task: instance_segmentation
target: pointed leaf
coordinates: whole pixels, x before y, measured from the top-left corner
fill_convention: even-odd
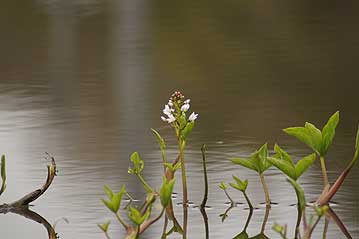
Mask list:
[[[148,216],[148,211],[143,215],[141,215],[141,213],[138,209],[134,207],[130,207],[129,214],[128,213],[130,220],[131,218],[131,221],[135,223],[137,225],[141,225]]]
[[[191,133],[194,126],[194,121],[189,121],[181,132],[181,138],[184,140],[186,140],[190,133]]]
[[[104,188],[104,190],[107,195],[109,199],[112,199],[113,195],[113,191],[112,190],[109,186],[105,185]]]
[[[305,128],[307,129],[308,133],[311,137],[311,141],[313,146],[317,151],[321,153],[322,151],[322,134],[320,130],[314,125],[308,122],[305,123]]]
[[[253,154],[252,154],[251,158],[257,162],[258,173],[262,173],[266,170],[272,166],[272,164],[267,160],[268,154],[267,143],[265,143],[262,147]]]
[[[314,152],[313,154],[307,156],[303,158],[298,161],[295,167],[295,178],[292,178],[296,180],[297,179],[315,162],[317,158],[317,156]]]
[[[335,135],[335,131],[337,126],[339,122],[339,111],[338,111],[332,115],[325,126],[323,127],[322,134],[323,138],[322,147],[322,155],[324,155],[328,150],[328,149],[332,142]]]
[[[315,143],[313,143],[312,135],[309,134],[309,130],[307,128],[301,127],[291,127],[283,130],[285,132],[290,135],[295,137],[300,141],[304,143],[311,148],[318,154],[320,154],[320,150]]]
[[[272,164],[273,165],[289,177],[295,179],[296,179],[295,173],[295,169],[293,165],[287,161],[285,160],[272,157],[268,157],[268,159]]]
[[[160,197],[161,203],[164,208],[170,203],[172,193],[175,181],[175,179],[169,180],[169,182],[165,176],[164,175],[162,185],[160,191]]]
[[[234,158],[230,160],[234,163],[237,164],[238,164],[242,166],[255,171],[258,172],[258,170],[257,166],[253,160],[251,159],[238,158]]]
[[[294,165],[293,161],[292,159],[288,153],[279,146],[280,145],[275,144],[274,149],[274,150],[277,154],[273,157],[278,158],[279,158],[284,160],[291,164],[293,167]]]
[[[166,148],[165,142],[161,135],[154,129],[152,127],[151,130],[156,138],[160,147],[161,151],[165,150]]]
[[[219,186],[220,189],[225,190],[227,189],[227,187],[224,182],[221,182]]]
[[[138,152],[135,152],[131,154],[130,159],[133,164],[134,164],[134,167],[131,171],[131,168],[130,167],[129,172],[132,171],[133,173],[138,174],[139,174],[143,171],[144,167],[144,161],[140,159]]]
[[[105,222],[107,223],[102,224],[98,224],[98,226],[102,231],[106,233],[108,230],[109,226],[111,222],[109,221]]]

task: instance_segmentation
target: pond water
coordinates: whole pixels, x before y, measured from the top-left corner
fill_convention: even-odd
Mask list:
[[[298,158],[311,152],[307,147],[282,132],[283,127],[302,125],[306,120],[322,126],[330,115],[337,110],[341,110],[341,120],[334,143],[327,157],[327,166],[330,179],[332,183],[352,157],[356,130],[359,118],[358,96],[359,76],[357,61],[359,55],[358,2],[298,1],[223,1],[219,2],[197,1],[159,1],[133,0],[107,1],[95,0],[55,1],[36,0],[30,1],[4,0],[0,9],[0,27],[2,31],[0,43],[0,153],[7,155],[8,187],[0,202],[9,202],[42,185],[46,175],[45,151],[56,158],[59,172],[48,192],[33,204],[32,209],[52,223],[66,217],[70,223],[59,222],[55,228],[62,239],[104,238],[96,225],[113,218],[101,201],[104,196],[103,185],[108,184],[114,189],[126,184],[129,191],[139,199],[143,198],[144,192],[134,176],[127,174],[130,153],[137,150],[145,161],[145,178],[158,188],[161,181],[161,156],[149,128],[156,128],[167,140],[171,158],[177,153],[174,133],[160,119],[162,109],[172,91],[180,90],[192,100],[193,110],[199,113],[199,119],[188,143],[186,154],[190,202],[199,205],[203,194],[203,180],[200,148],[202,143],[206,143],[208,153],[209,193],[208,210],[210,238],[232,238],[242,231],[249,213],[244,203],[230,211],[228,219],[222,223],[219,216],[228,206],[226,197],[217,186],[222,181],[231,181],[231,175],[249,179],[248,194],[258,208],[253,214],[247,231],[252,237],[260,231],[265,213],[264,198],[258,177],[253,173],[229,162],[230,157],[247,155],[265,142],[271,147],[277,142]],[[271,238],[280,238],[271,229],[274,223],[287,224],[291,236],[296,221],[295,194],[283,175],[272,168],[266,174],[272,200],[279,204],[272,207],[266,226],[266,235]],[[332,207],[347,227],[353,238],[359,238],[358,167],[356,165],[338,194],[334,198]],[[16,214],[0,215],[1,238],[31,239],[48,238],[44,227]],[[300,180],[309,201],[317,199],[322,187],[320,166],[317,162]],[[203,220],[199,210],[194,207],[189,207],[189,238],[205,238]],[[330,221],[327,238],[345,238],[337,225]],[[158,238],[163,227],[161,221],[144,234],[143,238]],[[114,222],[110,232],[120,238],[123,230]],[[322,238],[323,220],[314,233],[314,238]],[[245,202],[240,194],[231,190],[231,194],[238,202]],[[180,182],[175,189],[178,194],[175,203],[181,202]],[[176,212],[181,216],[181,206],[176,206]]]

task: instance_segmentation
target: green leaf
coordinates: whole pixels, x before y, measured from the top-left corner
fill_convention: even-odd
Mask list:
[[[221,182],[219,186],[220,189],[225,190],[227,189],[227,187],[224,182]]]
[[[170,170],[172,172],[174,172],[180,168],[181,166],[180,162],[179,162],[174,165],[171,163],[164,163],[164,166]]]
[[[230,159],[233,163],[238,164],[242,166],[255,171],[259,173],[263,173],[266,169],[270,168],[272,165],[267,159],[268,155],[267,144],[264,144],[263,146],[252,154],[249,159],[237,158]]]
[[[310,135],[309,131],[307,128],[303,127],[291,127],[283,130],[285,132],[290,135],[295,137],[300,141],[304,143],[311,148],[318,154],[320,154],[320,150],[315,143],[313,143],[312,135]]]
[[[106,223],[102,224],[98,224],[98,226],[102,231],[106,233],[108,230],[109,226],[111,222],[112,221],[107,221]]]
[[[234,237],[233,239],[248,239],[249,237],[249,236],[246,231],[244,231]]]
[[[109,199],[112,199],[113,195],[113,191],[112,190],[109,186],[105,185],[104,188],[104,190],[107,195]]]
[[[189,135],[191,133],[194,126],[194,121],[189,121],[186,125],[182,131],[181,129],[181,138],[185,141]]]
[[[2,155],[1,160],[1,171],[2,185],[0,189],[0,195],[5,191],[6,187],[6,170],[5,155]]]
[[[230,160],[232,161],[232,162],[236,164],[238,164],[242,166],[255,171],[258,172],[257,165],[256,166],[255,162],[250,159],[238,158],[234,158]]]
[[[164,151],[166,148],[165,142],[161,135],[154,129],[152,127],[151,130],[156,138],[160,147],[161,151]]]
[[[112,197],[108,199],[111,199],[109,200],[102,199],[104,200],[102,200],[106,207],[112,211],[112,212],[117,213],[120,207],[120,206],[122,199],[123,196],[126,192],[125,186],[122,186],[121,190],[117,193],[114,193],[111,191],[112,192]],[[108,196],[111,195],[111,193],[109,193]]]
[[[168,181],[166,177],[164,175],[162,185],[160,191],[160,197],[161,203],[163,207],[167,207],[167,206],[169,203],[170,202],[173,189],[175,181],[175,179]]]
[[[230,187],[231,186],[236,189],[243,192],[245,191],[248,185],[248,180],[243,181],[241,180],[237,177],[233,175],[234,176],[232,176],[235,181],[235,183],[230,183]]]
[[[289,163],[293,166],[294,166],[293,160],[292,159],[288,153],[279,146],[280,145],[275,144],[274,149],[274,150],[276,153],[275,158],[282,159]]]
[[[294,179],[295,181],[296,179],[295,169],[293,165],[287,161],[283,159],[280,159],[272,157],[268,157],[268,160],[277,168],[289,177]]]
[[[262,173],[266,170],[272,166],[272,164],[267,160],[268,154],[267,143],[266,143],[258,150],[253,154],[252,153],[251,159],[255,161],[257,165],[258,171],[258,173]]]
[[[131,154],[130,159],[134,166],[134,168],[129,168],[128,172],[131,174],[141,174],[144,168],[144,161],[140,159],[138,152],[135,152]]]
[[[141,213],[138,209],[134,207],[130,207],[129,212],[129,214],[128,214],[131,221],[135,223],[137,225],[141,225],[149,215],[148,216],[149,212],[148,209],[144,215],[141,215]]]
[[[287,178],[287,180],[291,183],[294,188],[296,192],[297,197],[299,205],[301,209],[301,210],[305,210],[304,209],[306,205],[306,202],[304,192],[300,185],[294,180],[290,178]]]
[[[295,178],[292,178],[296,180],[297,179],[315,162],[317,158],[317,156],[314,152],[313,154],[307,156],[303,158],[298,161],[295,167]]]
[[[322,134],[323,138],[322,147],[322,155],[326,154],[327,151],[332,142],[335,135],[335,131],[337,126],[339,122],[339,111],[338,111],[332,115],[325,126],[323,127]]]
[[[316,150],[322,155],[322,135],[321,131],[312,124],[308,122],[306,122],[305,125],[306,131],[307,129],[308,134],[311,138],[311,143]]]

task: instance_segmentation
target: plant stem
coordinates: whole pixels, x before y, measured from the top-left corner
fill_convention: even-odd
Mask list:
[[[127,225],[120,215],[117,213],[115,213],[116,217],[122,226],[127,230],[129,229],[129,225]]]
[[[182,140],[181,137],[178,137],[179,146],[180,154],[181,169],[182,177],[183,197],[183,202],[182,200],[183,206],[183,239],[186,239],[187,228],[188,212],[187,207],[188,199],[187,192],[186,173],[185,168],[184,153],[185,141]]]
[[[299,237],[299,231],[300,223],[302,218],[303,212],[301,207],[298,201],[297,209],[298,213],[297,215],[297,219],[295,231],[295,237],[293,238],[298,239]]]
[[[167,215],[165,215],[165,219],[162,233],[161,239],[166,239],[167,235],[167,229],[168,223],[168,219]]]
[[[143,186],[148,193],[154,192],[154,191],[143,178],[142,175],[138,174],[137,175],[137,176],[140,181],[143,185]]]
[[[250,209],[251,209],[252,211],[253,207],[250,201],[248,196],[247,195],[245,191],[243,191],[243,194],[247,202]]]
[[[226,189],[224,189],[225,194],[230,201],[230,202],[233,207],[234,203],[234,200],[231,198]]]
[[[260,178],[263,188],[265,195],[266,204],[269,208],[270,206],[270,202],[271,204],[270,200],[268,188],[265,181],[263,173],[261,173],[259,174]]]
[[[203,200],[201,204],[201,208],[204,208],[206,205],[208,198],[208,183],[207,170],[206,165],[205,148],[205,144],[203,144],[201,148],[203,164],[204,181],[205,190],[204,193]]]
[[[326,188],[329,184],[326,168],[325,161],[323,156],[320,156],[321,169],[322,169],[323,180],[324,188]]]

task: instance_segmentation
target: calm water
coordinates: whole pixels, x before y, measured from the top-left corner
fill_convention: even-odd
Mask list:
[[[218,216],[226,209],[227,197],[217,188],[220,181],[230,181],[232,174],[249,179],[249,195],[259,208],[254,213],[247,232],[252,236],[260,231],[264,215],[263,194],[258,179],[254,173],[229,163],[228,158],[247,155],[264,142],[281,144],[291,153],[299,157],[310,152],[307,148],[281,131],[285,127],[302,124],[307,120],[322,126],[329,115],[339,109],[342,117],[334,144],[327,158],[327,166],[332,183],[352,157],[355,132],[359,117],[358,97],[359,77],[357,62],[359,55],[358,2],[298,1],[223,1],[219,4],[206,1],[153,1],[141,0],[102,1],[98,0],[53,1],[37,0],[32,1],[4,0],[0,9],[0,151],[7,156],[8,187],[0,202],[10,202],[42,184],[46,176],[44,152],[50,152],[57,160],[59,173],[49,191],[31,208],[52,223],[63,216],[69,220],[69,224],[61,222],[55,227],[62,239],[104,238],[96,225],[112,218],[100,200],[104,195],[102,188],[105,183],[116,189],[125,183],[130,192],[140,199],[144,196],[141,187],[134,177],[127,174],[130,153],[135,150],[140,152],[146,163],[145,177],[151,184],[159,186],[161,169],[159,151],[149,129],[153,127],[159,130],[168,141],[170,156],[176,153],[174,134],[159,118],[164,104],[173,90],[179,89],[192,100],[193,111],[201,113],[186,152],[190,199],[195,204],[201,203],[203,187],[200,147],[202,143],[207,143],[210,189],[209,210],[210,238],[232,238],[243,229],[248,212],[242,204],[232,210],[228,219],[222,224]],[[287,223],[291,234],[296,221],[295,194],[283,176],[273,169],[266,174],[273,202],[280,203],[270,211],[266,234],[272,238],[279,238],[271,229],[274,222]],[[346,225],[354,238],[359,238],[358,169],[357,165],[334,200],[333,208]],[[45,228],[15,214],[0,215],[1,238],[32,239],[46,238]],[[316,199],[322,188],[320,166],[316,163],[300,181],[304,188],[309,201]],[[189,238],[204,238],[203,220],[198,209],[190,207]],[[337,226],[330,222],[327,238],[344,238]],[[145,234],[144,238],[157,238],[163,225],[159,222]],[[229,191],[237,201],[245,202],[238,192]],[[321,238],[323,222],[315,232],[314,238]],[[113,234],[122,235],[118,225],[111,225]],[[180,193],[174,203],[182,201]],[[180,192],[179,182],[175,191]],[[181,214],[181,206],[175,209]]]

